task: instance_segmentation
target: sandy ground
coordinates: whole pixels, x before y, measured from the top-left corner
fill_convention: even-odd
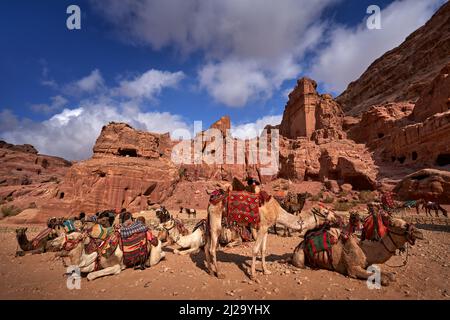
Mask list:
[[[450,231],[448,227],[424,226],[423,231],[426,239],[418,242],[410,251],[408,264],[404,267],[395,267],[403,264],[405,256],[396,256],[390,259],[387,264],[380,266],[384,270],[397,273],[397,281],[379,290],[369,290],[365,281],[351,279],[337,273],[323,270],[298,269],[284,262],[290,255],[301,239],[297,237],[286,238],[270,234],[268,242],[268,264],[273,273],[266,276],[259,272],[257,281],[249,281],[248,274],[252,242],[218,253],[219,263],[227,277],[224,281],[211,277],[205,270],[203,252],[190,256],[180,256],[173,254],[172,249],[167,249],[166,259],[156,266],[143,271],[128,269],[118,275],[101,278],[92,282],[82,279],[80,290],[69,290],[66,285],[65,270],[61,260],[55,260],[55,253],[49,253],[19,257],[14,256],[17,247],[13,227],[1,224],[0,229],[0,299],[195,299],[263,299],[443,299],[450,300]],[[30,231],[30,237],[35,235],[41,226],[34,226]],[[256,269],[261,270],[260,263]]]

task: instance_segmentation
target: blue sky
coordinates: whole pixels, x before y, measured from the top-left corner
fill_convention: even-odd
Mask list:
[[[13,143],[32,143],[40,152],[75,159],[83,159],[90,156],[93,144],[103,125],[112,120],[125,121],[140,129],[159,132],[171,131],[178,128],[192,128],[193,122],[202,120],[205,128],[223,115],[230,115],[237,136],[250,135],[268,123],[279,124],[287,99],[287,94],[295,85],[297,79],[303,76],[313,77],[319,84],[319,91],[337,95],[363,72],[373,60],[402,42],[406,36],[426,22],[444,0],[352,1],[327,0],[309,1],[305,0],[265,1],[252,0],[204,1],[195,0],[143,1],[125,0],[91,1],[27,1],[19,0],[0,2],[0,35],[1,39],[0,80],[0,138]],[[81,30],[70,31],[66,27],[66,7],[74,3],[82,9]],[[382,30],[366,29],[367,7],[376,3],[381,9]]]

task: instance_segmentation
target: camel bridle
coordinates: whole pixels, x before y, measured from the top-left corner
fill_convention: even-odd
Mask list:
[[[381,240],[381,242],[386,250],[391,254],[395,254],[395,251],[400,248],[398,248],[397,244],[392,237],[392,234],[399,236],[406,237],[407,242],[411,245],[414,245],[416,239],[414,235],[414,226],[410,224],[406,224],[406,228],[401,232],[394,231],[392,227],[388,227],[388,232],[387,234],[389,239],[394,246],[394,250],[390,250],[387,246],[383,237]]]

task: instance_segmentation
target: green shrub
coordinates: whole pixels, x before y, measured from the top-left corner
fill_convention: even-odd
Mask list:
[[[13,205],[11,206],[3,206],[1,209],[2,215],[5,217],[15,216],[21,212],[21,209],[18,208]]]
[[[14,200],[12,196],[8,196],[7,198],[6,196],[6,201],[9,202],[10,202]]]
[[[320,201],[323,197],[323,191],[320,191],[319,193],[311,197],[311,201],[316,201],[314,202]]]
[[[351,209],[355,206],[355,203],[353,202],[336,202],[334,205],[334,210],[337,211],[349,211]]]
[[[376,198],[374,193],[370,191],[361,191],[358,197],[361,203],[369,203],[374,201],[375,199]]]

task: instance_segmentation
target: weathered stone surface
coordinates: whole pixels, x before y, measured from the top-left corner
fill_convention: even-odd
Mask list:
[[[425,121],[429,117],[435,114],[445,112],[450,110],[450,63],[444,67],[439,74],[433,81],[422,93],[421,97],[417,102],[414,109],[413,113],[413,117],[415,121]]]
[[[349,84],[348,88],[337,98],[346,114],[353,115],[361,114],[371,106],[390,102],[411,101],[415,102],[421,95],[424,89],[429,86],[438,73],[450,62],[450,3],[446,2],[425,25],[413,33],[398,47],[386,53],[374,62],[370,66],[359,79]]]
[[[94,158],[97,158],[110,155],[128,157],[140,157],[157,159],[163,155],[170,156],[170,152],[172,144],[169,134],[157,134],[136,130],[127,124],[123,123],[115,123],[113,122],[108,125],[103,127],[102,131],[95,144],[93,150],[94,154]]]
[[[362,116],[360,122],[352,126],[348,133],[348,137],[359,143],[369,143],[374,140],[382,138],[390,134],[394,128],[400,127],[412,123],[408,118],[414,108],[414,104],[408,103],[385,103],[387,104],[373,106],[366,112]]]
[[[298,80],[297,85],[293,91],[289,94],[289,100],[284,111],[283,118],[280,127],[280,134],[287,138],[292,139],[303,137],[314,140],[318,143],[324,143],[327,141],[345,138],[345,134],[342,130],[343,118],[343,113],[339,105],[327,94],[319,95],[316,90],[317,85],[315,81],[308,78],[303,78]]]
[[[352,185],[355,190],[371,190],[375,189],[376,185],[377,170],[371,155],[364,145],[356,144],[352,141],[348,140],[341,140],[321,145],[321,156],[319,160],[320,166],[320,170],[319,175],[322,180],[329,179],[336,180],[341,184],[348,183]]]
[[[412,165],[445,166],[450,164],[450,111],[438,114],[428,118],[423,122],[393,129],[390,135],[383,138],[373,143],[373,148],[377,150],[381,157],[385,161],[405,165]]]
[[[436,200],[442,203],[450,203],[450,171],[445,171],[430,169],[424,169],[407,176],[401,181],[397,185],[394,190],[398,195],[401,198],[405,200],[418,199],[423,198],[429,200]]]

